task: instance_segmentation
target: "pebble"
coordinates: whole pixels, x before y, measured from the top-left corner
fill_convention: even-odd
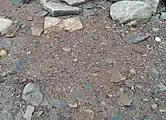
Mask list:
[[[134,75],[135,73],[136,75],[136,73],[135,69],[131,68],[133,69],[130,69],[130,73]]]
[[[38,85],[34,83],[28,83],[24,88],[22,96],[22,100],[23,99],[26,101],[31,103],[32,105],[37,106],[41,103],[43,99],[43,95],[40,89],[39,85]]]
[[[125,79],[121,74],[120,72],[114,71],[113,71],[110,78],[110,82],[114,82],[112,83],[116,82],[114,83],[119,82],[125,80]]]
[[[0,32],[2,35],[6,32],[7,28],[11,26],[13,22],[14,21],[12,21],[8,19],[0,18],[0,25],[1,23],[0,28]]]
[[[135,83],[131,80],[127,80],[126,79],[125,84],[127,87],[132,88],[133,87]]]
[[[127,35],[129,36],[125,36],[123,39],[124,42],[129,43],[135,44],[146,40],[151,36],[149,35],[142,36],[138,35],[133,36],[131,35]]]
[[[44,30],[43,29],[42,25],[35,25],[31,27],[32,34],[35,36],[38,36],[39,37]]]
[[[120,93],[120,97],[118,99],[118,104],[121,106],[130,106],[132,102],[132,100],[124,93]]]
[[[77,62],[78,60],[78,58],[73,59],[74,62]]]
[[[6,71],[5,73],[4,71],[1,75],[2,77],[6,77],[7,75]]]
[[[28,105],[26,109],[26,111],[23,117],[24,118],[27,120],[31,120],[32,114],[34,111],[35,107],[30,105]]]
[[[152,104],[152,106],[150,106],[154,109],[157,108],[157,104]]]
[[[166,108],[162,109],[159,109],[159,112],[163,113],[166,112]]]
[[[36,111],[35,113],[34,111],[34,116],[39,117],[45,112],[43,111]]]
[[[58,100],[54,99],[48,102],[53,106],[51,107],[54,107],[58,109],[62,109],[67,107],[68,105],[67,101],[65,100]]]
[[[30,21],[34,20],[33,19],[33,16],[31,15],[29,16],[27,16],[27,20]]]
[[[70,52],[71,50],[71,48],[69,47],[64,47],[62,48],[64,52]]]
[[[2,50],[0,52],[0,57],[6,57],[8,55],[7,52],[8,51]]]
[[[155,37],[155,41],[157,42],[161,42],[161,39],[159,37]]]

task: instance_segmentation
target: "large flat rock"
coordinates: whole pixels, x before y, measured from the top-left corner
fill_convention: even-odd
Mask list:
[[[43,7],[46,11],[51,12],[49,13],[53,16],[57,16],[72,15],[76,15],[80,13],[80,8],[78,7],[74,7],[62,4],[49,1],[50,2],[47,2],[43,4]]]

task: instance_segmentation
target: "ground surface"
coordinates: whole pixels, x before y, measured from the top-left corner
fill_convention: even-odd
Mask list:
[[[156,85],[160,84],[160,83],[164,85],[166,80],[166,46],[165,42],[159,43],[154,40],[156,36],[160,37],[163,41],[166,40],[165,30],[166,32],[166,24],[163,22],[149,22],[136,28],[133,28],[119,25],[111,21],[108,10],[100,8],[94,8],[80,15],[80,16],[84,29],[73,32],[58,30],[36,37],[32,35],[30,28],[32,24],[43,24],[44,18],[41,18],[35,15],[41,10],[41,6],[36,2],[34,2],[19,8],[13,7],[12,11],[1,11],[1,15],[23,24],[23,28],[20,29],[15,37],[10,39],[13,41],[11,48],[10,46],[9,56],[4,58],[0,58],[0,73],[6,72],[8,76],[0,78],[0,115],[3,116],[0,120],[19,120],[25,111],[27,103],[21,99],[22,92],[25,85],[30,82],[34,82],[39,84],[51,95],[60,99],[64,99],[71,101],[77,98],[82,101],[90,101],[89,104],[82,105],[78,108],[66,108],[61,110],[53,108],[41,107],[36,108],[36,110],[42,110],[45,112],[39,117],[33,116],[32,120],[112,120],[118,114],[123,117],[124,120],[166,120],[166,113],[160,113],[158,109],[162,109],[166,108],[166,101],[165,92],[158,90]],[[127,34],[143,34],[141,35],[149,34],[152,36],[147,40],[137,44],[125,44],[122,39]],[[117,71],[127,78],[125,80],[133,80],[135,85],[134,90],[125,85],[123,81],[116,83],[112,83],[110,80],[110,75],[113,71]],[[120,107],[117,101],[120,91],[124,91],[132,100],[132,104],[136,109],[131,109],[128,107]],[[108,8],[111,3],[104,1],[103,2],[95,1],[85,4],[84,6],[95,4]],[[63,51],[63,47],[70,47],[71,51],[67,53]],[[92,84],[92,88],[89,89],[84,86],[87,82]],[[27,21],[27,16],[32,16],[34,17],[32,21]],[[156,108],[152,108],[152,104],[157,104]],[[133,68],[136,72],[134,75],[132,72]],[[0,40],[9,39],[2,37]],[[86,110],[92,110],[89,112]]]

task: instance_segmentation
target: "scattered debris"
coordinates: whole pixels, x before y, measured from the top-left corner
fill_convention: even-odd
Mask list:
[[[137,36],[127,35],[129,36],[125,36],[123,39],[124,42],[129,43],[135,44],[146,40],[151,36],[149,35],[141,36],[135,35]]]
[[[35,25],[31,27],[32,33],[34,36],[40,36],[41,34],[44,30],[43,31],[43,26],[41,25]]]
[[[80,8],[76,7],[74,7],[58,3],[57,3],[50,1],[48,2],[47,2],[43,4],[43,8],[47,11],[53,16],[57,16],[72,15],[76,15],[80,13]]]
[[[6,50],[1,50],[0,53],[0,57],[6,57],[8,54]]]
[[[166,12],[161,12],[160,19],[162,21],[166,21]]]
[[[67,101],[65,100],[58,100],[54,99],[48,102],[53,106],[51,107],[54,107],[58,109],[62,109],[67,107],[68,105]]]
[[[155,41],[157,42],[161,42],[161,39],[159,37],[155,37]]]
[[[137,25],[147,22],[151,16],[152,12],[152,10],[151,6],[147,3],[140,1],[121,1],[114,3],[110,8],[110,14],[113,20],[116,21],[117,21],[123,24],[132,25]]]
[[[120,97],[118,99],[118,104],[121,106],[130,106],[132,102],[132,100],[124,93],[120,93]]]
[[[82,4],[88,1],[89,0],[59,0],[65,2],[70,5],[74,6]]]
[[[110,82],[116,82],[114,83],[119,82],[125,80],[125,77],[122,76],[121,73],[117,72],[118,71],[113,71],[110,78]]]
[[[26,101],[30,102],[32,105],[37,106],[40,104],[41,104],[41,103],[43,99],[43,95],[40,89],[40,86],[34,83],[28,83],[24,88],[22,96],[22,100],[23,99]]]
[[[26,111],[23,117],[24,118],[27,120],[31,120],[31,118],[35,108],[34,106],[28,105],[26,109]]]

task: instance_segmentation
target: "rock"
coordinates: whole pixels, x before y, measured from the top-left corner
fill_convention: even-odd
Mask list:
[[[118,99],[118,104],[121,106],[130,106],[132,102],[132,100],[124,93],[120,93],[120,97]]]
[[[162,21],[166,21],[166,12],[161,12],[160,19]]]
[[[1,50],[0,53],[0,57],[6,57],[8,55],[7,51],[3,50]]]
[[[35,106],[28,105],[26,109],[26,111],[23,117],[24,118],[27,120],[31,120],[32,114],[33,113],[35,108],[33,107]]]
[[[143,0],[144,2],[150,4],[153,12],[156,13],[160,0]]]
[[[130,88],[134,87],[134,83],[135,84],[132,80],[126,80],[125,83],[126,86]]]
[[[48,29],[54,26],[57,26],[62,20],[63,19],[52,17],[45,17],[44,24],[44,33],[47,33]]]
[[[69,5],[64,5],[62,4],[49,1],[50,2],[47,2],[43,4],[43,8],[47,11],[51,13],[50,14],[53,16],[57,16],[72,15],[76,15],[80,13],[80,8],[76,7],[68,6]]]
[[[110,81],[114,83],[115,81],[115,83],[118,82],[125,80],[125,78],[121,75],[122,74],[116,71],[113,71],[110,78]]]
[[[159,112],[164,113],[166,112],[166,108],[162,109],[159,109]]]
[[[30,15],[30,17],[28,14],[27,19],[28,21],[32,21],[34,16]]]
[[[40,4],[44,4],[45,3],[49,1],[47,0],[40,0]]]
[[[161,91],[166,91],[166,86],[163,84],[161,83],[156,85],[159,89]]]
[[[149,35],[142,36],[134,35],[136,36],[130,35],[126,36],[123,38],[123,40],[124,42],[129,43],[135,44],[146,40],[151,36]]]
[[[72,32],[73,31],[79,30],[83,28],[83,26],[79,18],[80,17],[73,17],[75,18],[71,18],[64,20],[63,19],[64,29],[67,30],[68,30]]]
[[[62,109],[67,107],[68,105],[67,101],[65,100],[56,100],[54,99],[48,102],[53,106],[51,107],[54,107],[58,109]]]
[[[48,29],[54,26],[54,28],[57,28],[61,30],[62,29],[64,29],[72,32],[83,28],[83,26],[79,18],[79,17],[70,18],[62,20],[63,19],[51,17],[47,17],[45,18],[44,27],[45,33],[47,33]]]
[[[155,37],[155,41],[157,42],[161,42],[161,39],[159,37]]]
[[[0,18],[0,25],[1,23],[0,28],[0,34],[3,35],[9,26],[10,27],[12,24],[14,22],[8,19]]]
[[[110,8],[110,14],[113,20],[117,21],[123,24],[133,25],[137,25],[147,22],[151,16],[152,12],[152,10],[150,5],[144,2],[138,1],[119,1],[121,2],[117,2],[113,4]]]
[[[151,108],[152,106],[152,109],[156,109],[157,108],[157,104],[152,104]]]
[[[26,101],[31,103],[32,105],[37,106],[40,104],[41,104],[41,103],[43,99],[43,95],[39,86],[40,85],[38,85],[34,83],[28,83],[24,88],[22,96],[22,100],[23,99]]]
[[[13,5],[26,4],[30,2],[32,0],[11,0]]]
[[[41,25],[35,25],[31,27],[32,33],[34,36],[40,36],[41,34],[44,30],[43,31],[43,26]]]
[[[159,18],[160,16],[160,14],[155,14],[157,15],[152,16],[149,21],[152,22],[158,22],[156,23],[161,22]]]
[[[16,33],[19,29],[20,28],[18,22],[12,22],[12,24],[5,30],[4,35],[6,37],[11,38],[17,35],[16,34]]]
[[[43,111],[36,111],[38,112],[34,112],[34,116],[39,117],[45,112]]]
[[[84,3],[88,1],[89,0],[59,0],[65,2],[70,5],[74,5],[72,6],[76,5],[79,5]]]
[[[3,77],[6,77],[7,76],[7,72],[5,72],[1,73],[2,78]]]
[[[71,50],[71,48],[69,47],[64,47],[62,48],[64,52],[70,52]]]
[[[46,11],[41,11],[37,13],[36,16],[40,17],[44,17],[49,14],[48,13],[47,11]]]

